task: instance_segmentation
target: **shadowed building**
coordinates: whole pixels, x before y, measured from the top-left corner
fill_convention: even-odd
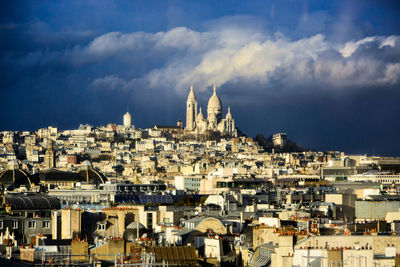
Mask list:
[[[46,195],[38,194],[33,195],[19,194],[7,194],[5,197],[5,214],[0,216],[0,232],[4,232],[8,231],[15,235],[18,245],[23,243],[28,244],[34,243],[33,239],[38,235],[50,236],[52,227],[51,222],[51,212],[55,209],[60,209],[61,205],[58,199],[54,197],[50,197]]]

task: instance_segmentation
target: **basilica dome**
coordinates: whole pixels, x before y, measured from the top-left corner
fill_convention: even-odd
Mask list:
[[[210,98],[208,102],[208,109],[212,108],[213,109],[222,109],[222,103],[220,99],[216,93],[216,88],[214,85],[213,94]]]

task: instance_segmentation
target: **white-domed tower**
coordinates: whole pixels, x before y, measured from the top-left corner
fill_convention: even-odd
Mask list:
[[[123,117],[123,125],[126,127],[130,127],[131,125],[131,120],[132,122],[131,115],[129,112],[126,112]]]
[[[225,132],[229,133],[230,134],[234,133],[235,129],[235,122],[232,116],[230,109],[230,107],[228,107],[228,112],[225,119],[226,126],[225,127]]]
[[[203,116],[201,107],[200,106],[199,112],[197,116],[196,123],[196,131],[199,135],[199,133],[203,133],[207,130],[207,126],[208,124],[207,120],[205,120],[204,116]]]
[[[213,90],[213,94],[210,98],[208,102],[207,111],[207,117],[209,121],[214,118],[215,117],[210,115],[213,114],[214,114],[217,120],[217,124],[218,123],[221,121],[222,117],[222,103],[216,92],[216,86],[214,86]]]
[[[186,120],[186,130],[193,131],[195,128],[195,121],[197,117],[198,103],[195,96],[193,86],[191,86],[189,95],[188,96],[187,101]]]

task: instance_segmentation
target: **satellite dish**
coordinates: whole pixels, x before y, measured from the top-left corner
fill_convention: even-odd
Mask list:
[[[245,243],[247,238],[245,234],[241,234],[239,238],[240,238],[241,245],[242,244],[244,244]]]

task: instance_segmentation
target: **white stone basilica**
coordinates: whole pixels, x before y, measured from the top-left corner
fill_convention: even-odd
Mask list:
[[[207,131],[217,131],[223,134],[236,135],[235,122],[232,116],[230,111],[230,107],[228,107],[228,112],[225,118],[222,118],[222,105],[221,101],[216,92],[216,88],[214,85],[213,94],[208,101],[207,112],[207,119],[203,117],[201,106],[198,110],[198,103],[195,96],[193,86],[191,86],[189,95],[187,99],[186,122],[186,126],[185,130],[188,132],[191,132],[195,134],[203,134]]]

